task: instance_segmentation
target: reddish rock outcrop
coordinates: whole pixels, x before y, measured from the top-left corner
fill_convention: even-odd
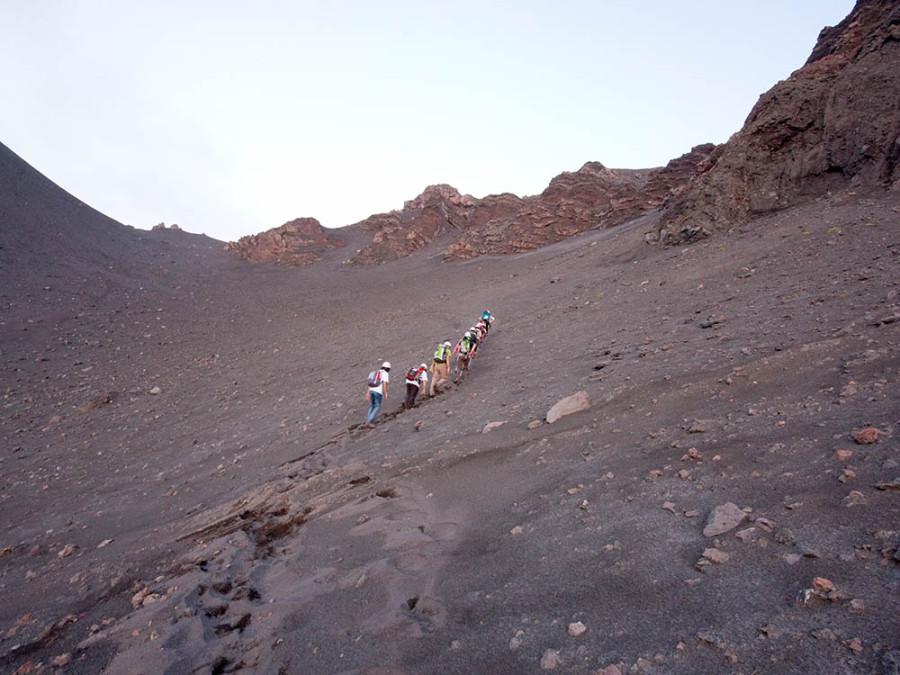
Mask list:
[[[900,177],[900,5],[894,0],[859,0],[850,15],[836,27],[823,29],[807,63],[761,97],[742,128],[713,159],[713,166],[668,204],[659,226],[651,238],[669,244],[685,243],[746,222],[752,216],[802,203],[831,191],[851,187],[856,189],[897,186]]]
[[[428,186],[423,193],[414,199],[406,202],[402,210],[372,216],[356,224],[361,230],[373,233],[373,241],[350,260],[355,264],[374,264],[404,257],[428,244],[435,239],[459,230],[470,220],[477,201],[469,195],[462,195],[454,188],[448,185]]]
[[[335,231],[326,230],[315,218],[298,218],[281,226],[256,235],[244,236],[236,242],[229,242],[225,249],[236,252],[241,258],[250,262],[273,262],[292,265],[308,264],[322,259],[322,254],[329,249],[343,247],[346,243],[343,237]]]

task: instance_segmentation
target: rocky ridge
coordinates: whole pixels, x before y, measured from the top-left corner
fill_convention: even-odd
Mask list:
[[[612,227],[654,210],[669,196],[683,189],[707,164],[715,145],[699,145],[661,168],[644,170],[610,170],[598,162],[588,162],[578,170],[557,175],[540,195],[522,197],[509,193],[490,195],[480,199],[461,194],[453,187],[445,184],[428,186],[420,195],[404,204],[403,209],[374,215],[358,223],[326,233],[315,219],[305,218],[259,234],[245,237],[227,246],[246,261],[302,264],[320,261],[325,250],[340,247],[348,230],[362,231],[372,240],[344,262],[353,265],[372,265],[402,258],[439,240],[444,260],[470,259],[483,255],[501,255],[533,250],[590,229]]]
[[[900,4],[891,0],[858,0],[854,10],[838,26],[824,28],[806,64],[761,96],[741,130],[712,159],[712,166],[669,203],[651,239],[670,244],[686,243],[747,222],[751,217],[802,203],[840,189],[897,189],[900,176]]]
[[[346,246],[345,239],[338,233],[327,230],[314,218],[298,218],[281,226],[255,235],[248,235],[226,245],[225,250],[236,252],[240,258],[249,262],[272,262],[291,265],[305,264],[319,261],[327,250]]]

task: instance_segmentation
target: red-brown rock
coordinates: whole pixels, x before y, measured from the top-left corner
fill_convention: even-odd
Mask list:
[[[760,98],[741,130],[711,158],[711,167],[668,204],[653,239],[670,244],[686,243],[744,223],[752,216],[806,202],[832,190],[896,186],[900,180],[900,155],[897,144],[900,133],[900,108],[897,104],[900,74],[900,6],[889,0],[859,0],[850,15],[836,27],[824,29],[807,63]]]

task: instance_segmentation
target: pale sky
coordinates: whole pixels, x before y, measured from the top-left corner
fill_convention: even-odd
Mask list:
[[[0,0],[0,91],[0,141],[67,191],[114,219],[146,230],[161,221],[226,241],[270,229],[298,217],[314,217],[327,227],[340,227],[402,206],[432,184],[445,183],[476,197],[508,191],[522,196],[540,193],[556,175],[596,160],[611,168],[648,168],[662,165],[703,142],[721,143],[739,129],[760,95],[805,63],[823,26],[837,24],[853,9],[853,0],[642,0],[518,0],[514,1],[242,0]]]

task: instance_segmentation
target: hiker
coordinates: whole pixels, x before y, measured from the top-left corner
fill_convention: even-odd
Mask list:
[[[439,344],[435,352],[431,366],[433,377],[430,388],[430,396],[435,396],[439,386],[447,382],[449,378],[450,368],[449,362],[452,345],[448,340]]]
[[[475,338],[476,348],[482,344],[484,340],[485,334],[484,330],[480,324],[477,324],[469,329]]]
[[[419,366],[413,366],[408,372],[406,376],[406,399],[403,407],[409,409],[415,407],[415,400],[422,387],[426,385],[428,381],[427,365],[423,363]]]
[[[476,340],[471,331],[467,331],[462,339],[458,342],[453,351],[453,355],[457,355],[456,366],[456,383],[464,380],[469,368],[470,359],[476,348]]]
[[[387,385],[389,381],[389,374],[391,367],[391,363],[385,360],[379,370],[371,372],[367,381],[367,385],[366,399],[370,401],[370,406],[365,423],[365,428],[374,428],[374,420],[378,413],[383,400],[387,398],[388,394]]]

